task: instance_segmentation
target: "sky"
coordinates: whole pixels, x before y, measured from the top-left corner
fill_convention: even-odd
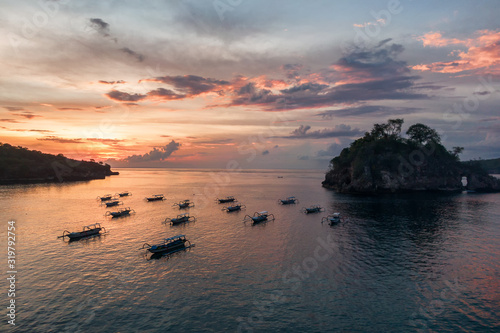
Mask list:
[[[266,1],[260,0],[84,1],[66,0],[12,1],[0,0],[0,142],[79,159],[103,161],[115,167],[143,167],[242,168],[327,169],[330,160],[378,123],[397,118],[404,118],[403,133],[411,124],[422,123],[438,130],[446,147],[463,146],[462,160],[500,158],[500,34],[498,1],[417,1],[413,0],[365,1]]]

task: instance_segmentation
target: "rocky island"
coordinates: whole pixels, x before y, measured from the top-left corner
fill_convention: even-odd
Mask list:
[[[22,184],[52,182],[63,182],[87,180],[100,179],[104,179],[106,176],[119,174],[116,172],[111,172],[110,165],[91,161],[80,161],[68,158],[61,154],[57,155],[47,154],[34,150],[30,150],[20,146],[15,146],[0,143],[0,185],[11,184]]]
[[[401,137],[401,129],[404,119],[390,119],[386,124],[375,124],[372,130],[360,138],[351,143],[350,147],[343,149],[339,155],[331,160],[330,169],[327,173],[323,182],[323,186],[341,193],[372,194],[426,191],[457,192],[465,189],[478,192],[500,192],[500,180],[489,175],[477,161],[461,162],[458,155],[463,151],[463,147],[453,147],[450,152],[442,145],[440,135],[433,129],[421,123],[410,126],[406,133],[407,138]],[[465,188],[462,183],[462,177],[467,177],[467,184]]]

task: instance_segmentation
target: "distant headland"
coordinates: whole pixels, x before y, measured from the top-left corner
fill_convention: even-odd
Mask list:
[[[404,119],[391,119],[385,124],[375,124],[372,130],[353,142],[348,148],[344,148],[339,155],[331,160],[330,169],[327,173],[323,182],[323,186],[341,193],[372,194],[426,191],[447,192],[458,192],[464,190],[479,192],[500,192],[500,180],[493,177],[483,168],[484,161],[475,161],[461,162],[458,155],[463,151],[463,147],[454,147],[449,152],[441,143],[441,139],[437,131],[421,123],[410,126],[407,132],[407,138],[401,137],[401,128]],[[463,186],[461,177],[467,177],[467,186]]]
[[[119,174],[116,172],[111,172],[110,165],[91,161],[80,161],[67,158],[61,154],[57,155],[47,154],[34,150],[30,150],[20,146],[14,146],[4,143],[0,143],[0,185],[13,184],[24,184],[54,182],[66,182],[99,179],[103,179],[107,176]]]

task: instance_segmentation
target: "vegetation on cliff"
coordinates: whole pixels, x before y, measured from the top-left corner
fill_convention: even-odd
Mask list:
[[[418,123],[409,127],[406,138],[401,136],[401,128],[403,124],[403,119],[390,119],[386,124],[375,124],[372,130],[359,139],[355,140],[348,148],[344,148],[338,156],[331,160],[330,170],[326,175],[323,185],[339,192],[348,193],[375,193],[417,191],[461,191],[463,186],[461,180],[464,175],[469,179],[469,188],[480,191],[500,191],[500,182],[490,176],[476,164],[470,163],[460,163],[459,154],[463,151],[463,147],[453,147],[451,151],[447,150],[441,143],[441,138],[435,130],[423,124]]]
[[[114,173],[110,169],[108,164],[97,163],[92,161],[80,161],[67,158],[61,154],[57,155],[47,154],[34,150],[30,150],[20,146],[15,146],[0,143],[0,184],[32,183],[39,182],[57,182],[81,180],[102,179]]]

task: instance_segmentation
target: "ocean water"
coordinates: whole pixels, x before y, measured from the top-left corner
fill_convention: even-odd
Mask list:
[[[466,194],[444,195],[422,194],[367,197],[336,194],[321,187],[324,175],[321,171],[259,170],[234,173],[208,170],[120,169],[120,175],[101,180],[73,183],[0,186],[2,263],[4,272],[8,271],[6,249],[8,220],[16,221],[16,331],[25,332],[338,332],[491,332],[500,330],[500,194]],[[141,248],[144,243],[153,244],[176,234],[185,234],[195,247],[155,260]],[[95,197],[127,190],[133,196],[121,198],[125,207],[132,207],[137,213],[127,217],[113,219],[103,216],[108,209],[101,207]],[[83,225],[100,222],[109,232],[98,237],[72,242],[56,238],[65,230],[80,231]],[[215,197],[234,196],[248,207],[244,211],[232,213],[223,212]],[[263,210],[274,214],[276,220],[254,226],[243,222],[244,215]],[[197,221],[176,226],[162,224],[163,219],[188,211]],[[1,331],[13,330],[7,323],[7,281],[3,278]],[[334,227],[321,223],[322,216],[340,211],[346,220]],[[317,214],[304,215],[300,208],[320,203],[327,211]],[[193,200],[195,207],[181,211],[171,205],[185,199]],[[276,200],[296,195],[299,204],[282,206]],[[166,201],[146,202],[143,197],[160,193],[165,195]]]

